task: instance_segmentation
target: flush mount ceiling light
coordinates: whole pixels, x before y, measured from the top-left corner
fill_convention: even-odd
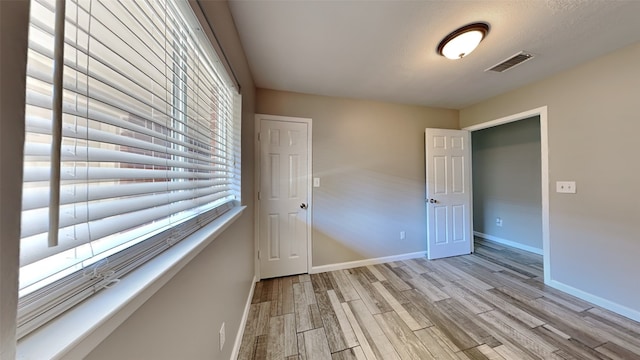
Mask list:
[[[445,37],[438,45],[437,50],[439,54],[453,60],[465,57],[475,49],[487,34],[489,31],[489,25],[485,23],[480,22],[467,25],[454,31]]]

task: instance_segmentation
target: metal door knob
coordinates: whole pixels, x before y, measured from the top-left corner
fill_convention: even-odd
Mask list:
[[[306,205],[308,204],[302,203],[300,206],[301,209],[307,209],[308,206]]]
[[[427,201],[430,203],[437,203],[437,200],[435,199],[428,199]]]

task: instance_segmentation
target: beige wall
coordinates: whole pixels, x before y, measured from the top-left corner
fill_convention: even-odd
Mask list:
[[[241,83],[243,99],[242,152],[242,202],[248,206],[241,218],[229,228],[172,279],[94,350],[86,359],[229,359],[254,274],[253,257],[254,252],[253,223],[253,166],[254,84],[226,2],[203,1],[203,6]],[[222,352],[218,347],[218,331],[224,321],[226,329],[226,343]]]
[[[458,111],[330,97],[257,89],[256,112],[265,114],[313,118],[313,176],[321,178],[321,187],[313,189],[313,266],[323,265],[416,252],[426,250],[424,191],[424,131],[425,127],[458,128]],[[400,231],[406,231],[406,240],[400,240]]]
[[[473,162],[473,205],[474,231],[497,238],[524,245],[527,249],[532,248],[542,252],[542,218],[540,116],[472,132]],[[497,226],[496,218],[502,219],[502,226]]]
[[[465,127],[542,106],[548,105],[548,126],[550,162],[550,255],[552,280],[604,299],[621,310],[640,318],[640,282],[634,280],[639,271],[640,238],[638,234],[640,214],[640,166],[638,144],[640,121],[638,102],[640,98],[640,42],[552,77],[462,110],[460,114],[461,127]],[[577,195],[555,194],[555,182],[563,180],[577,180]]]

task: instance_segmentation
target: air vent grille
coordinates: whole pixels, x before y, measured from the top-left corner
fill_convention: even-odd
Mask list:
[[[532,54],[522,51],[518,53],[491,67],[484,71],[504,72],[533,58]]]

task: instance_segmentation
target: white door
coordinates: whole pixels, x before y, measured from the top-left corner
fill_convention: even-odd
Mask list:
[[[470,137],[469,132],[465,130],[456,130],[434,129],[427,128],[425,133],[426,161],[426,201],[427,223],[427,250],[429,259],[435,259],[466,254],[470,254],[472,250],[471,183],[471,160]]]
[[[309,202],[310,198],[309,155],[310,151],[309,122],[303,122],[276,120],[272,117],[259,115],[260,131],[258,139],[260,146],[260,184],[258,197],[259,207],[259,246],[260,278],[267,278],[284,276],[308,272],[308,241],[310,234],[310,221]]]

